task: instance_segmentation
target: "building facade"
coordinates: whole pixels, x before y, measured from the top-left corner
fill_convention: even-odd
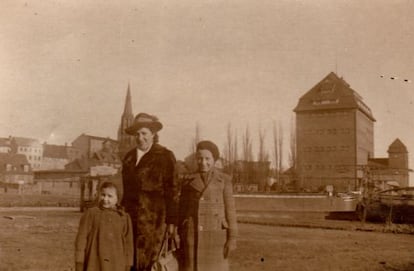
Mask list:
[[[375,158],[369,159],[368,163],[372,180],[376,183],[376,185],[382,189],[386,189],[395,186],[404,187],[409,186],[409,176],[410,170],[408,166],[408,151],[406,147],[401,140],[397,138],[392,143],[387,150],[388,154],[388,158]]]
[[[11,151],[11,138],[0,138],[0,153],[10,153]]]
[[[42,162],[43,156],[43,146],[39,140],[30,138],[18,137],[11,137],[10,141],[11,143],[11,153],[18,154],[23,154],[27,159],[31,167],[34,171],[41,169]]]
[[[43,146],[43,157],[42,164],[40,168],[42,170],[60,169],[64,169],[66,164],[70,161],[69,160],[67,152],[67,146],[63,145],[55,145],[44,143]]]
[[[28,184],[33,183],[33,174],[30,163],[28,161],[25,155],[23,154],[4,153],[0,153],[0,183],[11,184]]]
[[[88,135],[84,134],[82,134],[76,138],[72,143],[72,147],[78,150],[78,151],[77,155],[81,157],[90,158],[94,155],[95,152],[100,151],[103,147],[104,143],[108,144],[108,141],[114,153],[118,153],[118,142],[114,139],[95,136]]]
[[[359,186],[358,181],[361,174],[358,169],[358,165],[366,165],[369,158],[373,156],[374,150],[374,124],[375,120],[370,109],[363,101],[361,96],[346,82],[334,73],[330,73],[321,81],[301,97],[294,111],[296,115],[296,142],[297,160],[296,169],[299,188],[313,191],[318,190],[323,190],[326,185],[333,185],[337,191],[354,189]]]

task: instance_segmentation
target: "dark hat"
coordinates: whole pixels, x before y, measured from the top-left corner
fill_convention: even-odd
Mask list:
[[[211,152],[213,157],[215,161],[218,160],[219,156],[220,156],[218,147],[212,142],[207,140],[205,141],[200,141],[197,145],[196,150],[207,150]]]
[[[161,124],[156,116],[150,115],[146,113],[140,113],[138,114],[137,114],[134,120],[133,124],[125,129],[125,132],[131,135],[135,135],[138,130],[143,127],[149,128],[152,132],[157,132],[163,128],[162,124]]]

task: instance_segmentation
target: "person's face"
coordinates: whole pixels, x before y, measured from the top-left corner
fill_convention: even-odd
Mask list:
[[[118,197],[116,191],[117,190],[113,187],[106,187],[108,188],[103,188],[101,191],[100,198],[102,205],[105,208],[115,208],[118,201]]]
[[[214,167],[215,161],[212,154],[209,150],[205,150],[201,149],[202,150],[198,150],[196,154],[196,159],[199,171],[202,172],[207,172],[211,170]]]
[[[136,140],[137,146],[140,150],[145,151],[152,145],[154,138],[154,134],[149,128],[143,127],[136,132]]]

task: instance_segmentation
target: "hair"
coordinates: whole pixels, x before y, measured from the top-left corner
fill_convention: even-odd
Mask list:
[[[153,139],[153,143],[155,144],[159,142],[159,137],[158,132],[155,132],[151,130],[152,131],[154,135]]]
[[[108,181],[104,181],[100,186],[100,192],[104,189],[108,188],[112,188],[115,189],[118,199],[118,201],[122,198],[120,198],[120,193],[118,188],[116,184],[112,182]],[[118,211],[122,216],[123,208],[119,203],[116,204],[116,207]]]
[[[217,145],[210,141],[206,140],[205,141],[201,141],[197,144],[196,151],[202,150],[206,150],[210,151],[215,161],[216,161],[219,159],[220,155],[219,150],[217,146]]]
[[[112,182],[106,181],[102,183],[100,187],[101,190],[105,188],[114,188],[118,193],[118,189],[117,186]]]

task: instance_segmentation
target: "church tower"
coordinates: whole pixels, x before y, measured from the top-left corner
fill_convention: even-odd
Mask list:
[[[121,159],[122,160],[125,154],[131,149],[135,146],[135,139],[133,136],[129,135],[125,132],[125,129],[131,125],[132,125],[134,118],[132,111],[131,95],[130,90],[130,85],[128,84],[127,94],[126,96],[123,114],[122,113],[121,122],[118,131],[119,153],[119,155]]]

